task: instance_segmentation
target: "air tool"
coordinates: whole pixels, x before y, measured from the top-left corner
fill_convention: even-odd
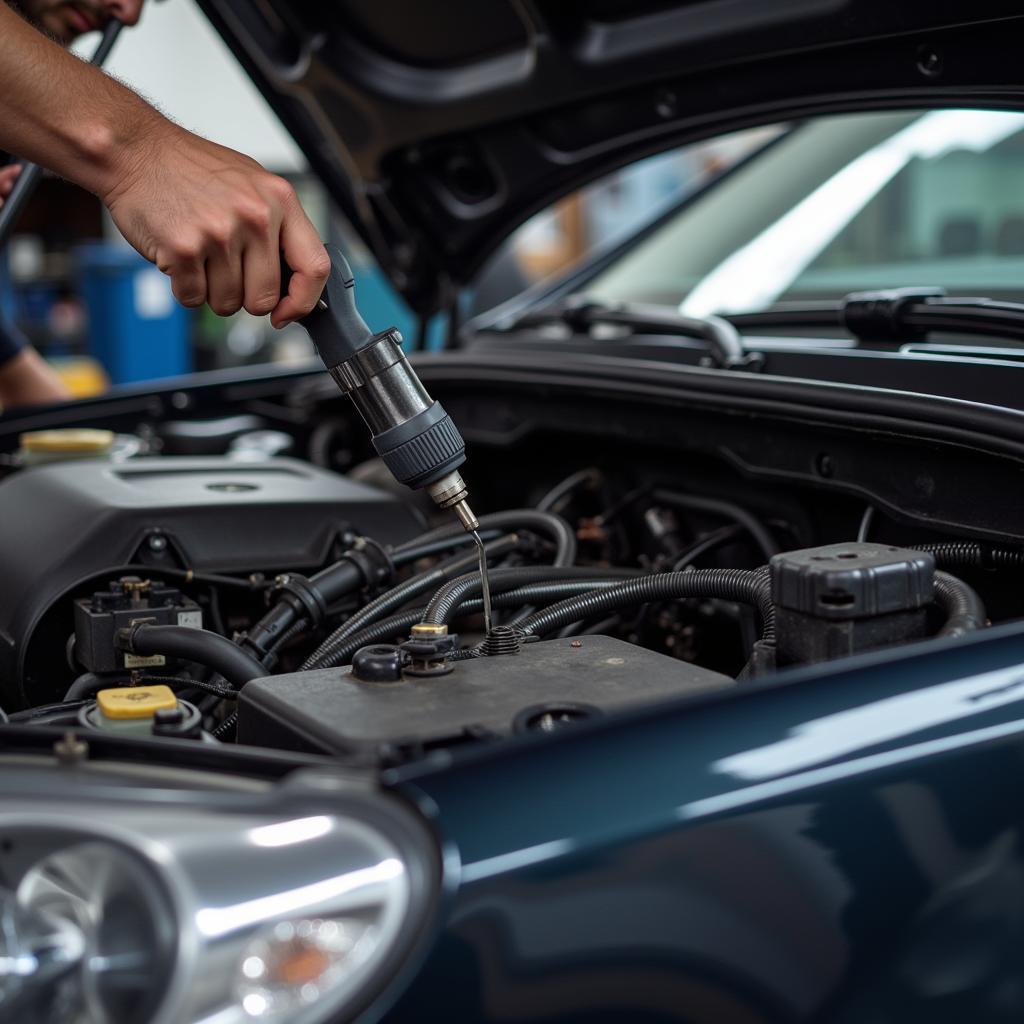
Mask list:
[[[465,529],[473,534],[478,549],[485,607],[485,629],[490,632],[490,596],[484,546],[478,532],[479,523],[469,506],[467,486],[458,470],[465,460],[465,445],[459,431],[441,404],[430,397],[401,348],[402,337],[395,327],[373,333],[356,308],[354,276],[345,257],[335,246],[327,245],[332,270],[318,303],[299,323],[306,328],[324,364],[342,392],[350,397],[371,433],[374,447],[396,480],[414,489],[425,488],[438,507],[453,510]],[[282,265],[283,283],[287,287],[288,269]]]
[[[324,364],[342,392],[351,399],[370,431],[375,449],[397,481],[414,489],[425,488],[439,507],[453,510],[467,531],[477,530],[479,523],[467,503],[468,491],[458,468],[465,462],[465,446],[461,435],[442,405],[431,398],[402,351],[400,333],[394,327],[375,333],[366,324],[355,304],[354,276],[343,254],[336,247],[327,245],[332,271],[315,309],[298,322],[306,328]]]

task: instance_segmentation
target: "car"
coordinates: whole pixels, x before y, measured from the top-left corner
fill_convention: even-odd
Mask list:
[[[991,1],[878,5],[867,0],[583,0],[579,3],[203,0],[199,4],[298,142],[344,215],[422,322],[446,312],[448,344],[409,361],[467,442],[463,475],[478,523],[493,607],[486,607],[478,544],[447,511],[393,480],[354,407],[320,366],[221,371],[118,389],[100,398],[0,416],[0,705],[0,1005],[5,1020],[96,1024],[385,1021],[624,1022],[1006,1022],[1024,1017],[1024,783],[1024,523],[1023,305],[1024,78],[1019,4]],[[514,229],[573,190],[646,157],[740,134],[741,149],[575,265],[517,292],[506,276]]]

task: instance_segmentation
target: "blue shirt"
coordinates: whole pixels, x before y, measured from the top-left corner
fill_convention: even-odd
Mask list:
[[[17,354],[28,344],[27,340],[18,328],[5,317],[0,309],[0,367]],[[0,293],[9,287],[5,254],[0,254]],[[0,166],[7,164],[10,159],[6,153],[0,151]]]
[[[0,317],[0,368],[26,347],[28,343],[26,338],[14,324]]]

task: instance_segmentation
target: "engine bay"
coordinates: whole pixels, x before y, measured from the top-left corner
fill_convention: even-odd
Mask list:
[[[9,582],[0,601],[0,694],[10,721],[325,754],[377,766],[408,763],[439,749],[498,742],[521,733],[551,733],[667,700],[738,696],[784,670],[942,637],[957,637],[1022,614],[1015,578],[1024,558],[1014,539],[897,514],[830,478],[818,459],[808,481],[756,479],[711,444],[680,447],[662,416],[662,443],[639,442],[637,423],[606,419],[606,435],[560,408],[562,428],[506,429],[532,420],[512,397],[465,408],[457,391],[449,397],[477,457],[468,464],[485,513],[478,519],[490,570],[494,623],[486,632],[477,550],[460,523],[394,483],[357,441],[348,410],[304,383],[288,388],[287,406],[306,410],[301,429],[283,430],[267,417],[172,418],[120,435],[99,455],[57,451],[44,460],[13,452],[0,487],[0,558]]]

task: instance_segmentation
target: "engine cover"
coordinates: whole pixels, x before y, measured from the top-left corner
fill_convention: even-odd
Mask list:
[[[392,495],[297,460],[278,458],[252,463],[220,457],[192,458],[162,457],[117,463],[87,460],[42,465],[22,470],[0,483],[0,560],[5,584],[0,590],[0,680],[3,700],[9,706],[47,695],[32,683],[57,653],[63,661],[63,642],[74,627],[70,602],[38,637],[39,658],[26,657],[42,619],[59,600],[93,581],[121,575],[121,566],[143,562],[159,577],[160,565],[211,572],[312,572],[331,558],[341,536],[349,531],[368,535],[383,544],[399,543],[416,535],[423,528],[414,511]]]
[[[452,672],[436,677],[409,677],[397,682],[366,682],[353,678],[350,669],[340,668],[293,673],[248,683],[240,694],[238,736],[240,743],[334,754],[348,754],[372,762],[413,758],[432,748],[517,732],[548,731],[611,711],[736,685],[734,679],[610,637],[594,635],[575,640],[563,639],[526,644],[518,654],[452,662]]]

